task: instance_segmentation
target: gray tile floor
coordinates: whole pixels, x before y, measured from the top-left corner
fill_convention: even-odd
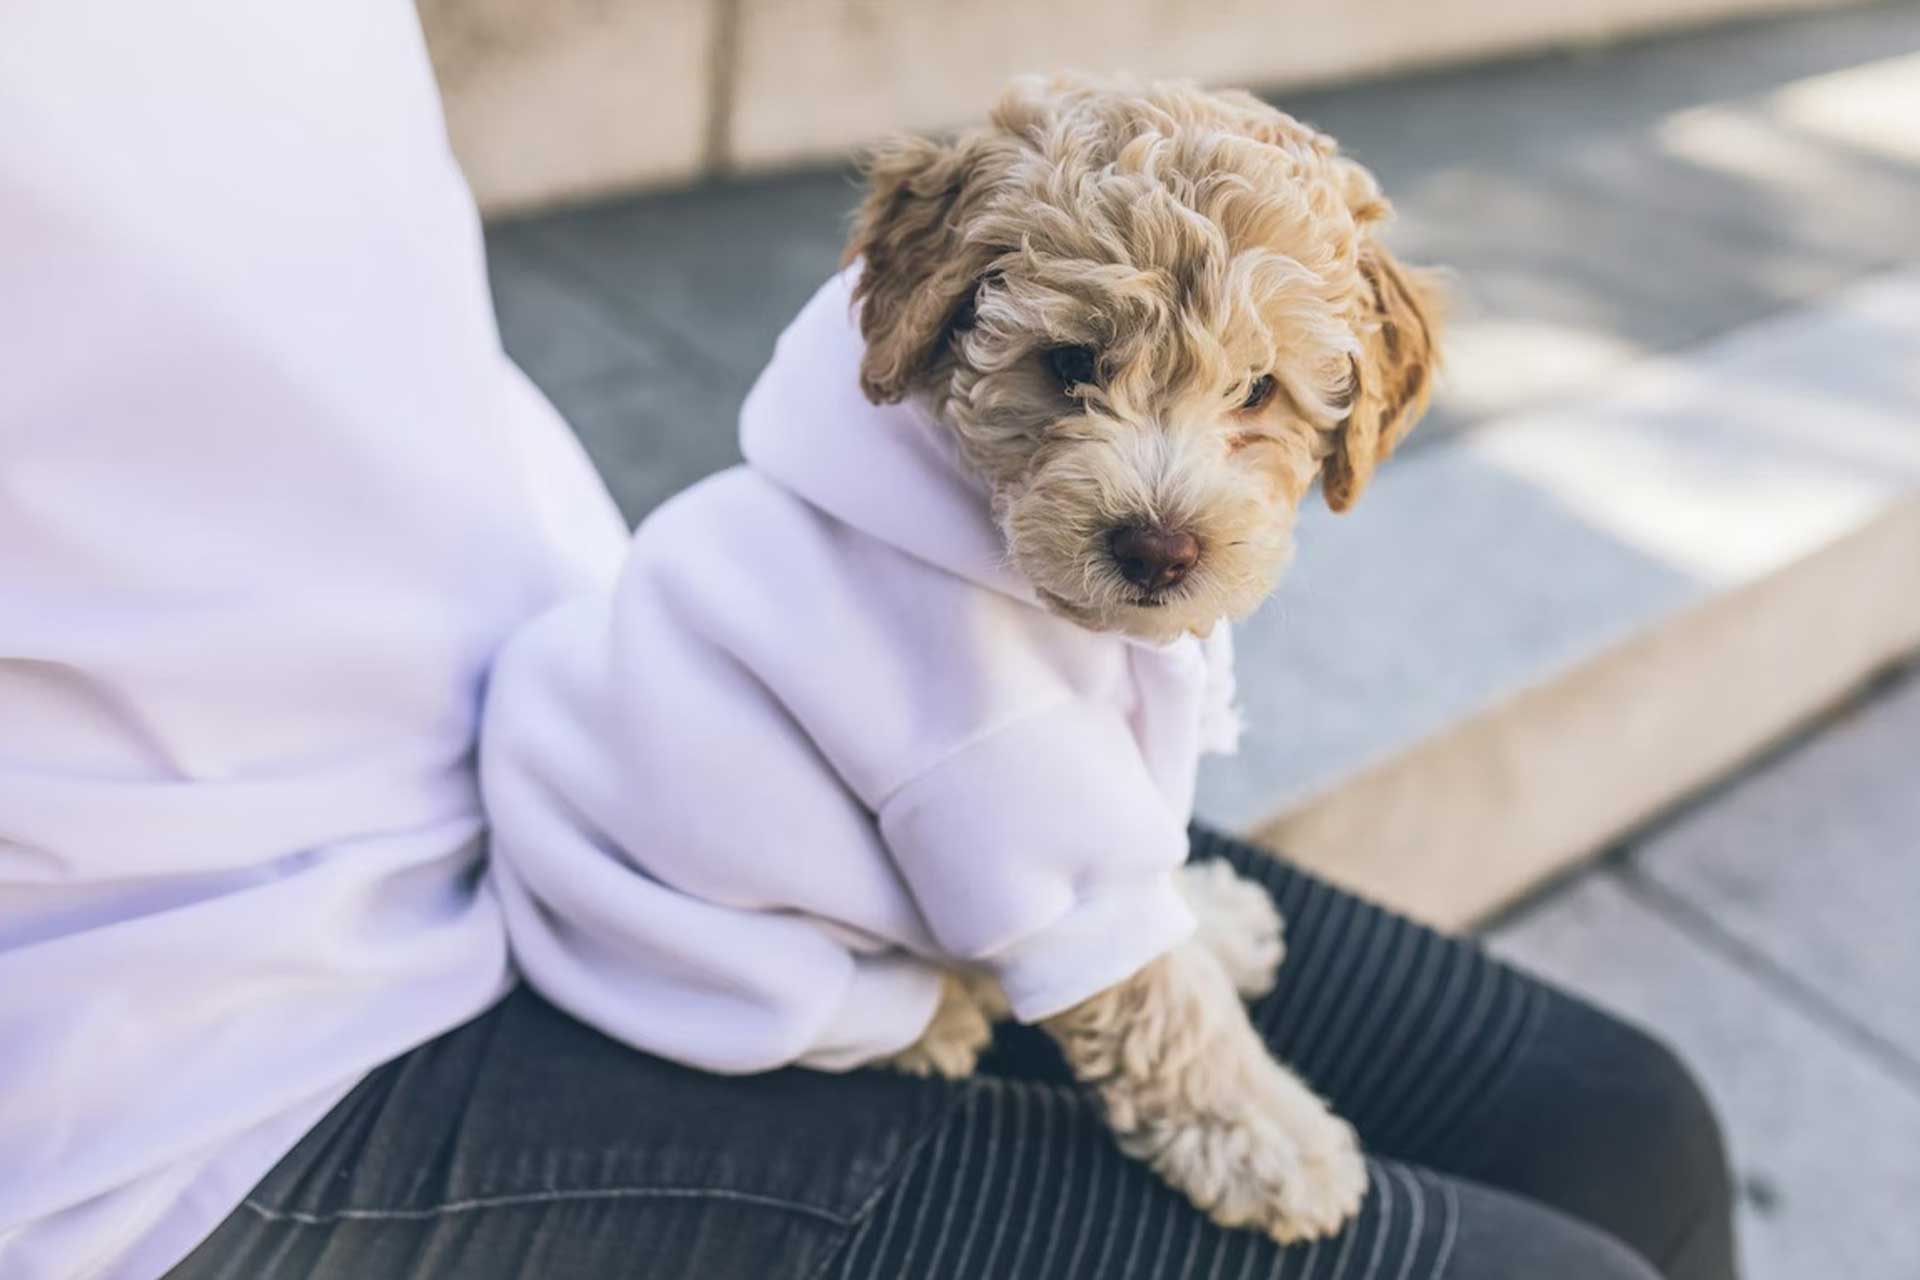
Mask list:
[[[1776,108],[1783,85],[1920,51],[1920,4],[1905,3],[1759,22],[1622,47],[1282,96],[1281,104],[1327,129],[1376,171],[1402,211],[1397,241],[1410,256],[1456,267],[1466,316],[1514,332],[1577,332],[1593,353],[1442,405],[1420,438],[1431,441],[1490,412],[1579,392],[1620,362],[1684,348],[1920,254],[1920,168],[1803,128]],[[1501,921],[1489,935],[1495,949],[1662,1030],[1700,1067],[1727,1119],[1747,1192],[1744,1235],[1751,1279],[1920,1280],[1920,884],[1920,675],[1908,673],[1605,862]],[[681,486],[736,459],[733,413],[780,327],[836,262],[855,188],[845,172],[806,172],[611,203],[489,227],[488,244],[504,342],[575,426],[632,520]],[[1686,123],[1706,114],[1775,162],[1720,164],[1687,145]]]

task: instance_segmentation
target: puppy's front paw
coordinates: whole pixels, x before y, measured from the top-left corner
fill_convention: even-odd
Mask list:
[[[1276,972],[1285,955],[1282,919],[1265,887],[1241,877],[1224,861],[1212,860],[1183,866],[1179,883],[1184,896],[1197,921],[1195,940],[1216,956],[1242,998],[1255,999],[1268,993],[1273,988]]]
[[[1216,954],[1196,941],[1165,955],[1125,983],[1046,1022],[1077,1075],[1097,1088],[1116,1139],[1128,1154],[1142,1160],[1219,1224],[1259,1230],[1284,1243],[1331,1235],[1358,1209],[1366,1190],[1367,1173],[1354,1131],[1273,1055],[1250,1023]]]
[[[996,1012],[991,995],[965,979],[950,974],[945,977],[940,1004],[920,1037],[905,1049],[877,1064],[910,1074],[960,1079],[973,1073],[979,1057],[992,1041],[992,1026],[988,1012]]]
[[[1272,1054],[1251,1024],[1219,959],[1195,940],[1160,957],[1125,981],[1043,1022],[1077,1077],[1095,1089],[1115,1138],[1127,1154],[1145,1163],[1221,1225],[1258,1229],[1284,1243],[1331,1235],[1358,1210],[1366,1192],[1367,1172],[1354,1131]]]
[[[1221,1225],[1256,1229],[1285,1244],[1333,1235],[1358,1211],[1367,1188],[1367,1170],[1353,1130],[1278,1064],[1272,1064],[1272,1076],[1240,1097],[1223,1099],[1224,1105],[1192,1120],[1190,1130],[1173,1138],[1151,1160],[1157,1170]]]
[[[1297,1114],[1286,1123],[1283,1144],[1291,1149],[1290,1167],[1268,1186],[1251,1221],[1281,1244],[1333,1235],[1358,1212],[1366,1194],[1369,1175],[1355,1134],[1349,1125],[1312,1098],[1315,1113],[1311,1119]]]

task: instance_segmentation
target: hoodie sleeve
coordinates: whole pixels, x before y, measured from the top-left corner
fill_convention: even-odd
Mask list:
[[[883,835],[940,948],[955,957],[982,964],[998,976],[1016,1017],[1029,1023],[1065,1010],[1138,970],[1190,934],[1195,924],[1172,878],[1188,852],[1184,825],[1160,797],[1117,711],[1069,698],[964,746],[895,791],[877,810]]]
[[[556,827],[537,855],[496,860],[491,879],[504,909],[516,962],[531,984],[558,1007],[628,1045],[722,1075],[760,1072],[795,1063],[829,1071],[845,1070],[897,1052],[913,1041],[931,1018],[940,990],[939,973],[903,952],[863,953],[840,943],[816,921],[767,911],[745,911],[708,903],[647,878],[575,827]]]
[[[605,599],[584,597],[557,608],[527,626],[505,647],[490,683],[480,771],[493,832],[489,877],[502,905],[515,962],[528,981],[553,1003],[625,1044],[706,1070],[729,1074],[757,1072],[795,1063],[836,1071],[896,1052],[919,1036],[940,997],[941,973],[924,959],[837,930],[826,913],[805,911],[800,888],[851,909],[864,883],[827,851],[857,849],[865,824],[850,803],[808,777],[819,772],[805,743],[756,710],[748,693],[727,700],[714,670],[706,671],[706,714],[732,730],[692,733],[674,727],[673,691],[698,685],[697,653],[663,630],[638,645],[646,661],[621,666]],[[642,608],[635,625],[659,622],[660,609]]]

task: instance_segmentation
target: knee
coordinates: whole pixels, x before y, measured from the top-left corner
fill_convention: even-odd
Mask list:
[[[1665,1043],[1634,1027],[1583,1007],[1584,1017],[1599,1025],[1590,1035],[1596,1049],[1586,1075],[1592,1128],[1613,1134],[1617,1175],[1641,1179],[1672,1213],[1685,1214],[1689,1208],[1730,1207],[1733,1187],[1723,1133],[1713,1105],[1696,1075]]]
[[[1731,1274],[1733,1185],[1719,1122],[1698,1080],[1667,1046],[1645,1033],[1573,999],[1557,998],[1527,1060],[1516,1074],[1510,1134],[1495,1154],[1493,1178],[1599,1226],[1675,1276],[1719,1277]]]
[[[1445,1280],[1539,1280],[1542,1276],[1562,1280],[1662,1280],[1648,1262],[1621,1242],[1587,1224],[1549,1208],[1470,1183],[1453,1184],[1456,1214],[1452,1248],[1439,1275]]]

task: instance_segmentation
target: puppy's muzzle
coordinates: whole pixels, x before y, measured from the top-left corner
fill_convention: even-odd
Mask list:
[[[1198,561],[1201,549],[1198,539],[1190,532],[1149,524],[1129,524],[1112,529],[1107,536],[1108,547],[1120,574],[1126,581],[1151,593],[1168,590],[1183,580]]]

